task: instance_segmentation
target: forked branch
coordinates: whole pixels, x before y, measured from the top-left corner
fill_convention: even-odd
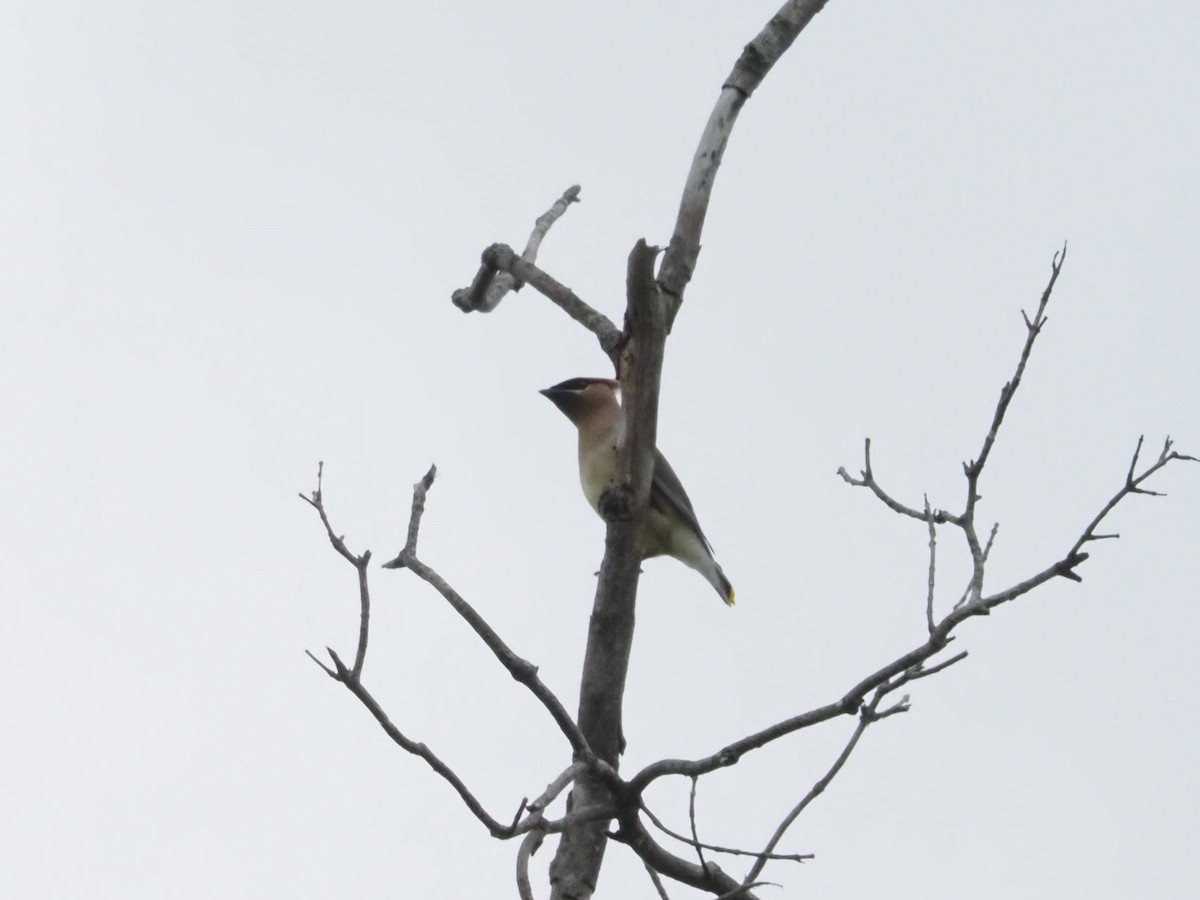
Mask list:
[[[324,505],[322,463],[318,470],[318,488],[310,496],[300,495],[319,515],[333,548],[357,569],[360,588],[360,632],[354,667],[347,667],[333,648],[326,648],[333,665],[327,665],[309,651],[307,655],[333,679],[343,684],[375,718],[383,730],[399,747],[420,758],[453,787],[468,808],[494,837],[508,838],[534,830],[544,833],[563,831],[571,817],[555,823],[543,821],[543,808],[579,774],[574,766],[553,782],[533,806],[524,803],[512,823],[507,825],[488,813],[454,770],[424,743],[411,739],[396,726],[362,682],[361,675],[368,643],[370,599],[367,571],[371,551],[356,556],[333,528]],[[591,776],[614,784],[619,780],[611,768],[596,760],[582,734],[556,696],[538,677],[536,666],[517,656],[476,611],[435,572],[417,557],[417,545],[426,496],[436,477],[436,467],[432,466],[425,476],[415,484],[405,547],[385,568],[407,568],[436,589],[477,633],[514,678],[523,685],[542,703],[567,739],[575,755]],[[611,814],[596,810],[582,818],[590,819]],[[529,814],[523,821],[520,816],[528,810]]]
[[[1076,568],[1089,557],[1081,550],[1086,543],[1116,536],[1097,532],[1101,524],[1122,499],[1133,494],[1160,495],[1144,486],[1147,480],[1173,460],[1196,461],[1195,457],[1176,451],[1168,437],[1155,461],[1138,471],[1138,463],[1143,442],[1140,438],[1121,487],[1114,493],[1063,557],[1019,584],[987,596],[982,591],[984,570],[999,527],[993,525],[985,543],[981,543],[975,528],[979,481],[1016,391],[1024,375],[1034,343],[1047,322],[1046,309],[1065,257],[1065,247],[1053,260],[1051,275],[1032,318],[1024,316],[1027,332],[1014,375],[1003,387],[978,459],[963,465],[969,488],[961,514],[932,509],[926,497],[922,510],[900,503],[879,485],[872,469],[869,439],[864,448],[864,469],[858,479],[840,468],[839,475],[853,486],[867,487],[883,504],[896,513],[925,523],[929,534],[929,557],[925,613],[927,640],[858,682],[839,699],[785,720],[733,742],[709,757],[692,760],[666,759],[649,764],[629,780],[629,793],[639,797],[653,781],[668,774],[693,778],[735,764],[747,753],[790,734],[845,715],[859,713],[859,723],[833,766],[787,815],[743,882],[749,886],[758,877],[784,832],[840,771],[870,723],[908,710],[908,697],[881,711],[879,701],[905,684],[937,673],[967,657],[965,651],[935,664],[930,662],[954,640],[953,632],[962,622],[1022,595],[1056,577],[1080,580]],[[971,582],[961,603],[939,620],[935,613],[934,602],[937,550],[936,527],[949,524],[964,532],[973,562]],[[691,843],[708,848],[695,839]]]
[[[511,270],[499,271],[495,268],[482,268],[469,288],[453,291],[452,302],[464,312],[489,312],[496,308],[507,293],[520,289],[524,280]],[[572,185],[537,219],[520,259],[531,264],[535,262],[542,242],[553,225],[564,215],[571,204],[579,202],[580,185]]]
[[[395,558],[384,564],[384,568],[394,569],[405,568],[435,589],[450,605],[480,638],[514,679],[526,687],[544,706],[569,742],[574,753],[580,758],[590,763],[594,761],[594,756],[582,733],[558,698],[538,676],[538,668],[515,653],[478,612],[431,567],[422,562],[417,555],[417,541],[427,493],[436,477],[436,467],[431,467],[428,473],[415,484],[405,546]]]

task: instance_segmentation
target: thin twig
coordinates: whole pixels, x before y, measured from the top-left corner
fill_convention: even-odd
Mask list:
[[[924,509],[928,525],[929,545],[929,557],[927,585],[926,616],[928,633],[932,634],[935,629],[934,608],[936,561],[936,528],[927,494],[924,499]]]
[[[865,440],[864,467],[859,478],[852,477],[843,466],[837,472],[849,485],[869,488],[888,508],[899,514],[927,522],[930,528],[935,524],[953,523],[963,531],[972,560],[972,573],[967,587],[954,610],[965,609],[972,615],[986,614],[990,607],[983,602],[983,583],[985,566],[996,532],[994,527],[986,547],[981,544],[976,529],[975,516],[977,504],[980,499],[979,482],[1013,398],[1022,380],[1035,342],[1048,320],[1046,309],[1066,258],[1067,246],[1064,242],[1063,248],[1053,256],[1051,275],[1043,291],[1033,318],[1022,312],[1026,328],[1026,337],[1013,376],[1002,388],[980,451],[975,459],[962,465],[967,483],[965,506],[961,515],[938,510],[931,515],[927,499],[925,511],[919,511],[896,500],[879,485],[872,470],[869,438]],[[932,633],[932,617],[927,600],[927,625]]]
[[[702,867],[666,850],[654,840],[636,815],[631,814],[621,819],[621,831],[618,837],[637,854],[644,864],[660,874],[686,885],[712,894],[736,896],[744,900],[759,900],[747,887],[724,872],[716,863],[711,861]]]
[[[701,842],[672,830],[643,802],[641,806],[641,810],[656,828],[672,838],[693,847],[700,848],[716,853],[733,856],[764,857],[771,860],[796,862],[801,863],[814,858],[814,854],[790,854],[764,853]]]
[[[534,664],[518,656],[491,627],[482,616],[431,567],[422,562],[417,556],[417,542],[427,494],[436,476],[436,466],[432,466],[426,475],[413,486],[413,496],[405,546],[395,558],[383,566],[390,569],[406,568],[437,591],[484,642],[514,679],[525,686],[545,707],[571,745],[575,754],[593,766],[601,777],[608,777],[613,774],[610,768],[599,764],[575,722],[557,697],[538,676],[538,669]]]
[[[344,664],[334,650],[330,649],[329,654],[334,664],[335,677],[354,695],[373,716],[385,732],[401,749],[424,760],[431,769],[451,785],[471,812],[488,830],[492,836],[500,838],[512,837],[515,832],[513,827],[502,823],[487,812],[479,801],[467,787],[458,774],[424,743],[415,741],[406,736],[390,719],[380,705],[357,677]]]
[[[982,474],[999,434],[1000,428],[1023,377],[1035,342],[1048,321],[1046,310],[1066,257],[1068,245],[1064,242],[1062,249],[1053,256],[1051,274],[1042,294],[1032,321],[1023,310],[1022,317],[1026,326],[1026,338],[1013,376],[1002,388],[993,414],[993,418],[978,455],[974,460],[962,464],[967,483],[965,506],[961,518],[961,525],[972,559],[972,573],[967,602],[963,608],[977,614],[986,614],[989,608],[982,600],[986,558],[978,537],[975,520],[977,504],[980,499],[979,484]]]
[[[966,659],[969,655],[968,651],[962,651],[954,656],[935,665],[927,667],[920,665],[916,667],[908,673],[904,683],[908,681],[913,681],[934,675]]]
[[[344,536],[337,535],[334,531],[324,506],[323,481],[323,460],[318,465],[318,484],[311,497],[299,494],[300,498],[316,509],[325,528],[327,536],[335,550],[356,568],[360,602],[360,626],[354,664],[351,671],[354,678],[360,678],[365,661],[369,635],[370,609],[371,605],[367,571],[371,556],[371,550],[366,550],[360,555],[356,555],[349,550],[345,543]],[[329,673],[334,674],[310,653],[308,654]]]
[[[1095,531],[1113,509],[1126,497],[1132,494],[1141,494],[1149,496],[1165,496],[1162,492],[1153,491],[1140,487],[1147,479],[1170,462],[1175,460],[1199,462],[1196,457],[1179,453],[1173,450],[1174,443],[1169,436],[1165,438],[1163,447],[1156,461],[1152,464],[1140,475],[1136,475],[1136,468],[1145,435],[1139,437],[1128,469],[1123,487],[1115,494],[1086,527],[1080,537],[1072,548],[1071,553],[1077,553],[1085,543],[1098,540],[1119,538],[1119,534],[1099,534]]]
[[[517,655],[466,600],[445,582],[437,572],[415,558],[409,558],[407,567],[415,575],[435,589],[467,623],[484,642],[513,678],[527,688],[544,706],[569,742],[574,752],[599,771],[605,770],[595,758],[578,727],[559,699],[539,677],[537,666]]]
[[[1038,306],[1032,321],[1023,310],[1022,314],[1027,330],[1027,335],[1012,379],[1003,386],[993,415],[993,419],[977,458],[964,466],[967,473],[969,488],[967,499],[967,514],[972,511],[975,503],[979,498],[976,490],[979,476],[987,462],[1010,404],[1020,384],[1035,342],[1048,320],[1045,311],[1065,260],[1068,245],[1064,242],[1062,249],[1054,255],[1052,262],[1052,272],[1040,298]]]
[[[1082,551],[1083,546],[1092,541],[1117,538],[1117,534],[1097,534],[1096,530],[1123,499],[1136,493],[1151,496],[1164,496],[1160,493],[1140,487],[1147,479],[1174,460],[1200,462],[1196,457],[1172,450],[1174,443],[1168,436],[1158,458],[1139,475],[1135,474],[1139,456],[1143,443],[1143,438],[1139,437],[1124,483],[1089,523],[1072,546],[1063,557],[1033,576],[1007,589],[982,599],[982,605],[990,609],[1012,600],[1057,577],[1063,577],[1076,582],[1082,581],[1082,577],[1075,569],[1089,558],[1089,554]]]
[[[948,615],[922,645],[897,658],[861,680],[839,700],[779,722],[736,741],[710,756],[694,760],[664,759],[648,764],[628,781],[628,787],[633,796],[642,793],[654,780],[669,775],[692,776],[705,774],[736,764],[745,753],[758,749],[791,733],[811,727],[841,716],[860,712],[865,695],[907,673],[905,680],[914,680],[923,671],[931,674],[959,661],[965,654],[928,669],[923,668],[925,662],[943,650],[954,639],[950,632],[969,615],[960,611]],[[905,682],[897,682],[888,691],[893,690]]]
[[[491,312],[509,292],[521,289],[522,282],[508,272],[498,272],[494,269],[482,268],[469,288],[454,290],[451,301],[464,312]],[[530,263],[535,262],[541,243],[554,223],[563,216],[571,204],[579,201],[580,185],[571,185],[555,203],[537,219],[521,258]]]
[[[864,466],[858,478],[851,476],[845,467],[840,467],[836,473],[847,483],[853,486],[867,488],[890,509],[899,514],[922,521],[928,521],[925,513],[896,500],[879,484],[874,475],[871,458],[871,438],[864,439]],[[933,512],[933,523],[938,524],[952,523],[961,526],[960,518],[946,511],[939,509]]]
[[[662,881],[655,870],[649,864],[644,862],[643,865],[655,888],[660,900],[671,900],[666,891]]]
[[[432,487],[437,475],[436,464],[431,464],[429,470],[418,482],[413,485],[413,494],[407,531],[406,543],[397,556],[391,560],[382,564],[384,569],[397,569],[406,567],[408,558],[415,556],[421,522],[425,509],[425,503],[428,491]]]
[[[596,336],[603,351],[613,359],[622,339],[622,333],[608,318],[581,299],[571,290],[534,264],[521,258],[507,245],[497,243],[486,248],[481,257],[481,264],[468,294],[476,294],[485,290],[498,273],[506,273],[522,283],[527,283],[562,309]]]
[[[703,846],[698,837],[695,813],[695,805],[698,780],[698,776],[691,777],[691,785],[689,795],[689,821],[693,846],[697,853],[699,864],[704,868],[707,864],[703,852]]]
[[[783,819],[764,848],[763,854],[771,854],[787,830],[800,814],[822,793],[840,771],[853,752],[866,729],[876,719],[875,715],[884,693],[881,688],[877,690],[871,702],[862,710],[858,722],[847,743],[828,771],[813,786]],[[769,860],[760,855],[759,859],[754,863],[744,878],[743,883],[748,885],[755,881]]]

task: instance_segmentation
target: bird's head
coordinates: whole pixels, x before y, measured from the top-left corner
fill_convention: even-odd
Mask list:
[[[541,391],[567,418],[577,425],[591,415],[619,407],[619,382],[611,379],[582,377],[575,377],[567,380]]]

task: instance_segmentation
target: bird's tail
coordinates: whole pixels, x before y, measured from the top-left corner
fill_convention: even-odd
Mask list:
[[[719,565],[714,562],[715,572],[716,578],[712,580],[713,585],[721,596],[727,606],[732,607],[735,605],[735,590]]]

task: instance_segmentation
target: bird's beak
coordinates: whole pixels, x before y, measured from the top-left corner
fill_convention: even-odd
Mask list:
[[[552,402],[559,411],[571,418],[571,413],[568,411],[573,407],[575,399],[575,394],[570,391],[553,388],[547,388],[538,392]]]

